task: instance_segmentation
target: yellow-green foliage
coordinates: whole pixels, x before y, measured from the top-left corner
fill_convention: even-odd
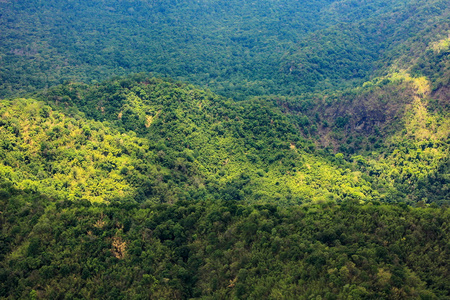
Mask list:
[[[41,102],[29,99],[17,99],[13,101],[1,101],[0,106],[0,121],[3,125],[0,129],[0,138],[2,145],[0,152],[1,157],[0,168],[1,177],[6,178],[13,182],[20,188],[48,194],[56,198],[79,199],[86,199],[93,202],[101,202],[109,200],[115,197],[122,197],[133,194],[134,188],[126,179],[126,173],[132,171],[134,167],[130,164],[133,158],[128,154],[141,150],[146,151],[147,145],[145,140],[112,130],[100,122],[80,120],[68,117]]]
[[[430,48],[437,53],[442,53],[440,52],[447,51],[450,47],[450,33],[449,31],[448,37],[440,40],[431,44]]]
[[[299,139],[297,131],[277,107],[263,99],[256,99],[236,103],[205,90],[198,89],[190,85],[168,82],[138,74],[130,77],[116,79],[93,86],[70,84],[57,87],[38,97],[44,101],[59,102],[58,108],[69,113],[74,105],[90,118],[109,121],[114,128],[133,130],[140,136],[145,138],[155,154],[156,161],[150,163],[157,168],[167,168],[168,173],[162,179],[155,179],[160,183],[156,193],[165,192],[166,196],[154,200],[168,202],[191,197],[210,197],[224,199],[237,199],[261,203],[276,202],[280,204],[290,204],[353,198],[364,200],[372,199],[373,193],[367,182],[361,178],[361,174],[343,169],[314,151],[310,142]]]

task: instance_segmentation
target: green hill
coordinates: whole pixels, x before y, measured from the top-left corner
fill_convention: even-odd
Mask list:
[[[134,0],[0,1],[0,159],[0,299],[450,299],[449,273],[450,127],[449,9],[447,1],[322,0],[310,1],[242,0],[160,1]]]
[[[189,86],[138,75],[134,77],[116,79],[94,86],[71,84],[56,87],[35,96],[42,101],[18,99],[3,105],[3,126],[1,132],[4,145],[2,162],[5,175],[21,187],[29,185],[42,192],[47,188],[60,197],[81,198],[97,202],[108,201],[122,193],[141,201],[148,200],[173,203],[177,200],[204,197],[241,200],[248,202],[290,204],[331,200],[340,201],[348,197],[363,200],[376,199],[380,197],[361,176],[360,172],[353,172],[350,166],[335,164],[334,157],[315,150],[315,145],[298,136],[297,130],[274,104],[260,99],[236,103],[206,91]]]
[[[0,24],[3,34],[0,52],[2,63],[0,67],[1,85],[0,96],[7,96],[55,85],[66,80],[89,83],[93,80],[101,81],[113,75],[124,75],[133,72],[151,72],[208,87],[219,94],[236,99],[244,99],[250,96],[272,94],[293,95],[309,91],[332,89],[357,85],[372,78],[374,72],[383,75],[400,56],[415,57],[416,47],[410,47],[409,40],[433,42],[440,35],[446,35],[448,31],[448,3],[444,0],[422,1],[413,0],[403,1],[361,1],[349,0],[283,1],[264,0],[255,2],[245,0],[181,1],[52,1],[8,1],[0,2],[1,15]]]
[[[136,75],[93,85],[67,83],[34,95],[33,99],[3,100],[1,106],[1,219],[2,225],[1,298],[133,298],[137,299],[230,298],[268,298],[293,297],[303,299],[319,296],[329,298],[421,298],[438,299],[448,297],[449,290],[445,280],[448,276],[448,207],[425,207],[428,200],[447,204],[448,165],[445,161],[446,143],[428,145],[421,140],[422,151],[391,137],[397,150],[384,149],[383,157],[333,155],[300,137],[290,115],[284,114],[270,98],[236,102],[189,85]],[[405,180],[413,181],[424,196],[417,199],[405,196]],[[380,200],[386,202],[420,201],[415,209],[406,205],[380,204]],[[420,169],[419,180],[407,174],[412,166]]]

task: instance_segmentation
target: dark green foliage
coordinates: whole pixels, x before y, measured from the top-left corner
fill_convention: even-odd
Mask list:
[[[236,0],[194,1],[123,1],[117,2],[94,0],[88,2],[78,1],[28,1],[4,1],[0,3],[1,14],[0,25],[3,35],[0,51],[2,64],[0,68],[1,83],[0,96],[8,96],[56,85],[68,80],[87,83],[133,72],[151,72],[210,87],[216,92],[235,99],[244,99],[250,96],[273,94],[294,95],[306,91],[330,89],[358,84],[370,78],[378,67],[384,73],[398,55],[411,50],[402,47],[409,38],[423,38],[423,30],[432,30],[435,24],[447,22],[448,4],[445,0],[431,1],[357,1],[347,0],[283,1],[261,0],[257,2]]]
[[[152,205],[138,206],[135,202],[128,205],[87,205],[71,202],[51,204],[45,197],[36,197],[4,185],[1,192],[11,195],[2,201],[2,207],[7,203],[9,208],[2,213],[3,233],[11,238],[4,240],[1,284],[2,297],[24,298],[34,290],[38,291],[41,298],[56,298],[72,293],[75,297],[113,299],[125,297],[161,299],[240,297],[248,298],[287,297],[306,299],[313,295],[331,298],[343,298],[356,295],[369,299],[396,299],[397,297],[443,299],[450,296],[446,280],[448,276],[448,208],[413,208],[405,206],[346,203],[339,206],[331,203],[283,209],[274,205],[242,206],[234,201],[180,201],[173,205]],[[19,208],[10,205],[18,200],[22,206],[42,207],[46,210],[32,209],[28,218],[39,220],[33,223],[26,222]],[[22,240],[15,238],[13,232],[17,221],[21,222]]]

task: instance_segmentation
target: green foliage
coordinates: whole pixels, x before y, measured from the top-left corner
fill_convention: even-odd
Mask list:
[[[339,205],[329,203],[284,209],[273,205],[243,206],[234,201],[180,201],[173,205],[149,204],[138,205],[134,202],[114,202],[109,205],[64,201],[51,201],[47,198],[18,190],[4,184],[1,195],[10,195],[1,199],[3,230],[1,297],[23,298],[36,293],[39,298],[54,298],[63,297],[115,299],[124,297],[157,299],[212,298],[242,298],[292,297],[303,299],[313,297],[341,298],[354,297],[395,299],[399,297],[440,299],[448,297],[448,208],[413,208],[406,206],[371,204],[360,205],[352,201]]]
[[[108,201],[116,197],[134,196],[140,184],[134,178],[137,174],[135,157],[139,152],[149,164],[155,159],[149,151],[146,141],[135,137],[121,134],[97,122],[85,122],[68,117],[40,102],[33,100],[18,99],[11,102],[3,101],[0,106],[0,111],[3,125],[0,129],[0,135],[4,145],[0,151],[1,155],[0,171],[3,178],[13,183],[19,188],[43,193],[59,199],[84,199],[95,202]],[[139,175],[147,174],[150,180],[157,174],[149,174],[144,171],[145,165],[141,164]],[[129,172],[118,171],[124,168],[128,168]]]
[[[345,172],[331,163],[319,153],[315,152],[313,144],[299,137],[296,129],[269,98],[254,99],[237,103],[214,94],[207,90],[201,90],[189,85],[168,82],[138,74],[128,77],[115,79],[91,86],[68,83],[48,90],[35,96],[67,114],[75,116],[82,111],[83,115],[96,121],[108,122],[108,125],[130,135],[136,134],[144,138],[154,160],[149,162],[148,158],[138,157],[152,165],[154,169],[165,169],[167,173],[161,174],[162,183],[154,190],[153,195],[166,195],[156,201],[173,202],[180,199],[198,198],[237,199],[263,203],[275,201],[286,204],[320,201],[332,198],[339,202],[351,194],[362,200],[372,199],[374,195],[372,190],[357,173]],[[127,174],[125,167],[105,162],[99,166],[107,172],[113,169],[123,176]],[[137,188],[136,193],[145,195],[141,199],[151,195]],[[123,145],[123,152],[130,154]]]
[[[284,98],[281,103],[284,113],[290,116],[291,122],[297,125],[305,137],[316,139],[321,147],[341,153],[342,157],[336,153],[337,162],[342,166],[344,155],[347,161],[354,162],[349,168],[363,172],[362,178],[372,183],[371,188],[375,189],[384,201],[405,201],[411,203],[420,201],[442,203],[448,203],[448,191],[449,181],[447,167],[450,133],[449,129],[448,108],[445,104],[446,100],[446,87],[431,91],[432,82],[428,81],[426,77],[412,77],[407,73],[394,73],[389,76],[374,79],[360,87],[331,94],[306,94],[301,97]]]
[[[428,199],[446,204],[448,189],[446,144],[421,140],[415,114],[406,116],[408,130],[415,130],[416,139],[401,146],[397,136],[391,136],[393,150],[384,157],[361,155],[327,154],[299,136],[289,117],[278,109],[281,99],[261,98],[237,103],[191,86],[136,75],[89,86],[68,83],[35,95],[41,101],[21,99],[1,103],[2,177],[0,200],[2,229],[1,276],[1,297],[18,298],[34,297],[117,298],[123,297],[165,299],[200,298],[305,298],[316,297],[341,298],[355,297],[395,299],[399,297],[436,299],[448,297],[448,208],[426,207]],[[381,204],[377,200],[388,202],[414,201],[421,207]],[[444,137],[437,126],[433,138]]]
[[[401,47],[411,37],[421,38],[424,30],[433,30],[435,24],[447,22],[448,6],[446,0],[424,1],[411,0],[403,1],[359,1],[347,0],[283,1],[261,0],[257,2],[234,0],[196,1],[99,1],[27,1],[1,1],[0,6],[2,13],[0,24],[3,35],[0,51],[1,67],[0,98],[60,84],[68,80],[89,83],[103,80],[114,75],[124,75],[134,72],[152,72],[209,87],[218,93],[236,99],[243,99],[251,96],[272,94],[295,95],[306,91],[334,89],[361,83],[369,79],[379,66],[383,73],[398,56],[407,51]]]
[[[167,1],[56,1],[0,1],[0,97],[22,95],[27,97],[0,101],[0,299],[449,299],[449,218],[450,158],[448,1],[369,1],[342,0],[286,1],[261,0]],[[203,89],[162,76],[203,85]]]

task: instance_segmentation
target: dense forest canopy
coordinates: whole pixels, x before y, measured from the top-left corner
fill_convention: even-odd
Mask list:
[[[190,298],[271,298],[294,297],[302,299],[319,296],[332,299],[349,298],[414,298],[439,299],[448,297],[448,184],[448,136],[435,136],[436,140],[396,141],[376,147],[370,156],[334,154],[331,149],[318,149],[313,142],[299,135],[299,129],[292,121],[295,115],[283,113],[277,100],[266,98],[235,102],[189,85],[136,75],[93,85],[68,83],[33,95],[33,99],[2,101],[0,204],[2,208],[1,296],[7,298],[111,298],[159,299]]]
[[[62,0],[0,0],[0,225],[0,299],[449,299],[450,219],[450,7],[447,0],[312,0],[308,1],[282,0],[166,0]]]
[[[242,99],[251,95],[276,94],[290,95],[313,90],[334,89],[338,86],[359,84],[371,77],[374,71],[385,72],[393,50],[403,54],[405,42],[412,37],[426,38],[426,33],[442,22],[448,24],[448,2],[443,0],[427,1],[410,0],[406,1],[333,1],[327,0],[305,1],[237,1],[93,1],[2,1],[0,22],[3,38],[0,44],[2,89],[0,95],[5,96],[61,83],[66,80],[88,82],[104,79],[112,75],[123,75],[132,72],[151,72],[210,87],[217,92],[235,99]]]

